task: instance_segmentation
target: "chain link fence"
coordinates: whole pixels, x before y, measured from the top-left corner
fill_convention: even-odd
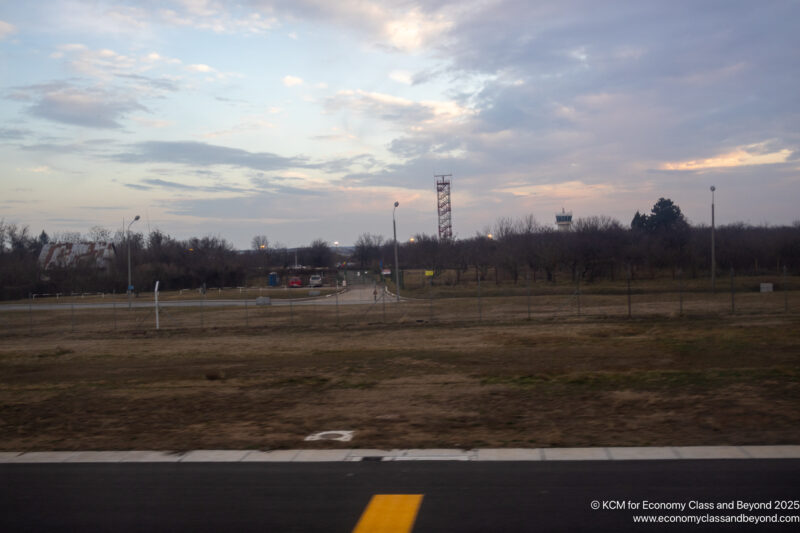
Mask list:
[[[799,281],[783,275],[773,278],[719,278],[714,291],[710,290],[707,280],[672,280],[655,283],[626,280],[596,284],[555,285],[540,281],[520,280],[513,286],[478,280],[467,286],[438,285],[430,278],[407,283],[398,300],[390,280],[363,273],[349,272],[341,276],[339,286],[316,288],[215,288],[204,291],[186,290],[160,294],[157,307],[153,293],[129,299],[124,295],[91,294],[36,297],[22,303],[0,304],[0,335],[77,334],[199,329],[205,330],[295,328],[299,331],[350,326],[483,323],[487,324],[572,317],[623,318],[663,317],[668,318],[728,315],[761,315],[799,312],[800,306]]]

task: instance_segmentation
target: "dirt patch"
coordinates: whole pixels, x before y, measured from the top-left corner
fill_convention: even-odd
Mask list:
[[[435,324],[409,328],[395,325],[313,329],[288,327],[266,330],[238,329],[107,335],[7,337],[0,348],[0,450],[226,449],[263,449],[337,446],[370,448],[758,444],[800,443],[800,318],[789,315],[743,321],[739,318],[620,320],[577,319],[506,324],[455,326]],[[352,442],[304,442],[307,434],[333,430],[355,430]]]

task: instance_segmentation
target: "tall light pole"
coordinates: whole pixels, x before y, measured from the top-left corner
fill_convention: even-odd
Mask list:
[[[399,205],[399,201],[395,201],[393,211],[393,225],[394,245],[395,267],[396,289],[396,299],[399,304],[400,300],[400,290],[399,271],[398,248],[398,243],[396,233],[396,226],[395,213],[396,209]]]
[[[136,215],[134,219],[128,224],[127,229],[127,246],[128,280],[128,285],[127,290],[128,296],[129,310],[132,305],[131,297],[132,297],[131,258],[130,237],[130,229],[131,225],[140,219],[140,215]]]
[[[709,188],[712,194],[711,213],[711,278],[712,294],[715,293],[715,224],[715,217],[714,194],[716,188],[713,185]]]

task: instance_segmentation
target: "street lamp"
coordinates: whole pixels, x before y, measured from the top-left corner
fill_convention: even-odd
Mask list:
[[[395,201],[393,211],[393,225],[394,245],[395,267],[396,289],[396,299],[399,304],[400,300],[400,293],[399,271],[398,248],[398,243],[396,235],[396,226],[395,213],[396,209],[399,205],[399,201]]]
[[[131,225],[140,219],[140,215],[136,215],[134,219],[128,224],[127,231],[127,252],[128,274],[128,285],[127,290],[128,296],[129,310],[132,305],[131,297],[132,297],[131,266],[131,260],[130,237],[130,229]]]
[[[715,214],[714,197],[714,193],[716,189],[714,185],[709,188],[712,194],[711,213],[711,278],[712,294],[715,293]]]

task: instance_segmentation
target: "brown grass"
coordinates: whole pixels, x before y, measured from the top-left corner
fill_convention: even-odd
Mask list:
[[[424,297],[407,300],[396,306],[391,298],[364,305],[329,305],[335,302],[334,296],[318,300],[292,299],[290,305],[255,306],[251,299],[246,306],[219,307],[204,305],[188,308],[162,307],[159,314],[161,328],[171,330],[249,328],[255,332],[289,326],[320,327],[361,327],[379,324],[415,325],[422,324],[449,324],[457,326],[482,322],[505,323],[526,320],[548,320],[554,317],[566,319],[585,317],[598,320],[628,318],[629,311],[633,318],[674,318],[682,316],[693,318],[723,317],[732,315],[761,317],[783,312],[796,313],[800,308],[800,291],[766,293],[746,292],[712,294],[704,292],[652,292],[631,294],[629,307],[626,292],[582,292],[564,294],[535,293],[512,296],[448,297],[435,291]],[[53,301],[38,301],[29,306],[30,311],[4,311],[0,305],[0,336],[67,334],[114,334],[154,330],[156,324],[154,307],[129,309],[125,302],[118,302],[111,309],[82,309],[79,304],[64,303],[56,310],[41,310],[41,306]]]
[[[266,327],[243,327],[219,311],[220,326],[209,321],[206,328],[137,329],[113,332],[92,329],[88,312],[75,333],[42,329],[32,337],[17,331],[4,335],[0,347],[0,450],[270,448],[347,446],[368,448],[746,444],[800,443],[800,318],[795,314],[626,319],[622,317],[564,315],[547,318],[497,320],[493,323],[425,321],[426,305],[396,310],[391,323],[361,321],[336,326],[327,321],[313,322],[313,310],[295,317],[295,326],[273,317]],[[303,442],[313,431],[355,429],[352,443]]]

